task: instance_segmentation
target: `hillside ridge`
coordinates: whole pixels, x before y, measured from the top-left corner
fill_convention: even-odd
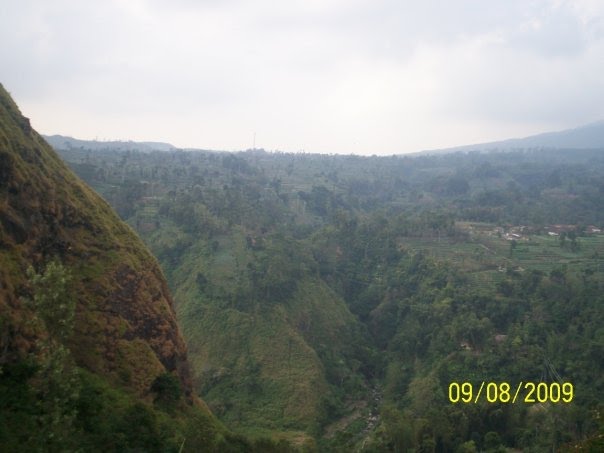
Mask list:
[[[513,138],[496,141],[465,145],[453,147],[421,151],[412,155],[439,154],[443,154],[456,152],[485,151],[512,151],[520,149],[532,148],[577,149],[595,149],[604,148],[604,120],[601,120],[573,128],[556,131],[546,132],[519,138]]]

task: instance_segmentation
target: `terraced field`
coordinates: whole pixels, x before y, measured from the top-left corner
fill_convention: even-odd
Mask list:
[[[467,234],[467,239],[449,238],[405,238],[400,242],[404,247],[421,252],[436,259],[451,262],[459,269],[463,270],[478,287],[485,289],[493,287],[493,284],[501,280],[507,269],[515,269],[521,272],[527,270],[537,270],[548,272],[558,267],[566,267],[579,271],[585,269],[595,272],[604,272],[604,235],[596,235],[577,238],[578,250],[572,251],[569,245],[561,246],[559,237],[544,235],[530,235],[518,241],[512,250],[511,242],[494,233],[496,225],[461,223],[456,225],[459,229]]]

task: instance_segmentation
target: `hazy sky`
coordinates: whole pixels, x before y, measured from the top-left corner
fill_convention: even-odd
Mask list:
[[[0,0],[0,79],[39,132],[87,138],[167,141],[177,146],[232,150],[250,148],[256,133],[256,146],[271,150],[368,154],[391,154],[494,140],[565,128],[604,119],[604,2],[599,0],[441,0],[406,1],[352,0],[249,1],[237,0],[109,0],[99,1],[63,0]]]

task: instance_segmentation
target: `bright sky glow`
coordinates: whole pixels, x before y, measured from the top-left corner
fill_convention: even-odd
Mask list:
[[[454,1],[346,0],[245,1],[241,0],[106,0],[98,3],[73,0],[21,0],[4,3],[0,17],[0,80],[39,132],[84,138],[163,141],[182,147],[228,150],[249,149],[256,132],[256,146],[271,150],[367,154],[392,154],[496,140],[573,127],[604,118],[604,2],[597,0],[458,0]]]

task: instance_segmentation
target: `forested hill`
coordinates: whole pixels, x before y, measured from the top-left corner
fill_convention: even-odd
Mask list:
[[[0,451],[219,451],[252,449],[245,439],[231,435],[209,412],[193,391],[185,344],[175,320],[172,297],[157,261],[130,227],[120,220],[111,207],[72,172],[42,138],[35,132],[4,89],[0,85]]]
[[[44,135],[43,137],[52,147],[57,148],[66,149],[77,148],[93,150],[104,149],[122,150],[151,151],[168,151],[177,149],[173,145],[161,142],[145,142],[123,141],[116,140],[110,141],[86,140],[80,140],[65,136],[59,135],[54,135],[50,136]]]
[[[159,260],[174,292],[177,317],[189,348],[196,390],[227,426],[251,436],[266,435],[326,451],[503,451],[507,448],[538,451],[601,446],[604,349],[604,261],[604,153],[599,150],[569,150],[407,157],[373,157],[270,153],[255,150],[241,153],[114,151],[116,150],[59,149],[61,156],[138,231]],[[451,403],[449,390],[454,383],[497,383],[544,382],[550,389],[568,382],[575,387],[572,402],[490,403],[483,399],[472,404]]]

